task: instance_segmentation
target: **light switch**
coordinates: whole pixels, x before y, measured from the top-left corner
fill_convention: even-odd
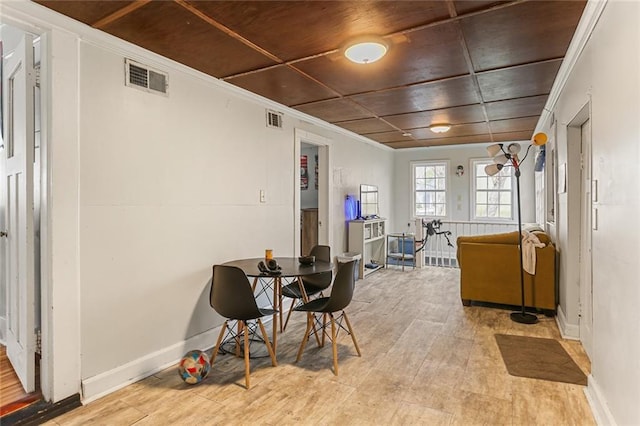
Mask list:
[[[260,201],[261,203],[265,203],[265,192],[264,190],[260,190]]]

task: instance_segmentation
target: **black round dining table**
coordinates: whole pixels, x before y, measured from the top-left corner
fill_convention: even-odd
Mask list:
[[[313,264],[304,264],[300,263],[298,257],[274,257],[280,267],[279,273],[265,273],[260,271],[258,267],[259,262],[266,260],[263,258],[253,258],[233,260],[225,263],[222,265],[238,267],[249,277],[254,278],[253,285],[254,291],[259,281],[264,285],[273,285],[273,309],[280,311],[273,315],[273,333],[272,340],[273,350],[276,350],[277,342],[278,314],[280,317],[280,326],[282,332],[282,316],[281,303],[282,295],[281,291],[283,278],[289,280],[297,279],[303,299],[303,301],[307,302],[307,296],[301,281],[299,278],[320,273],[329,272],[333,270],[333,264],[329,262],[316,260]]]
[[[322,261],[315,261],[312,265],[301,264],[297,257],[274,257],[281,269],[279,276],[284,277],[297,277],[331,271],[333,268],[333,263]],[[263,273],[258,269],[258,263],[266,260],[263,258],[252,258],[248,259],[243,259],[235,260],[224,263],[224,265],[237,267],[243,270],[248,277],[272,277],[275,276]]]

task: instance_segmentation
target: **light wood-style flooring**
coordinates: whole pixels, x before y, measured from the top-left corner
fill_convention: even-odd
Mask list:
[[[38,389],[34,392],[30,393],[26,393],[23,388],[18,377],[13,368],[7,356],[5,345],[0,345],[0,417],[21,409],[38,400],[42,397],[39,388],[39,379],[36,379],[36,385]],[[39,374],[38,361],[36,361],[37,374]],[[3,422],[0,419],[0,424]]]
[[[0,408],[10,403],[18,400],[27,395],[24,391],[16,374],[6,354],[6,348],[4,345],[0,345]]]
[[[462,307],[459,298],[459,269],[428,267],[420,270],[381,270],[358,282],[354,299],[348,311],[363,357],[358,357],[349,336],[343,333],[339,337],[339,376],[333,375],[331,344],[319,349],[312,338],[300,362],[294,362],[305,325],[304,314],[295,313],[286,331],[278,336],[278,367],[272,367],[269,358],[252,359],[251,390],[244,389],[244,367],[242,359],[227,355],[219,356],[209,377],[199,385],[192,386],[184,384],[173,367],[52,420],[47,425],[83,425],[88,423],[115,425],[187,425],[224,424],[279,425],[286,424],[359,425],[595,425],[582,386],[511,376],[507,373],[494,337],[495,332],[558,339],[587,375],[591,366],[579,342],[561,339],[555,320],[542,316],[536,325],[516,324],[509,319],[509,311],[484,307]]]

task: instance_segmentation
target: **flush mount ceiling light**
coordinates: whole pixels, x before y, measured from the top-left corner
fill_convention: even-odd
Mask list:
[[[348,44],[344,52],[344,55],[353,62],[361,64],[366,64],[375,62],[382,58],[386,53],[388,49],[387,45],[380,37],[372,36],[360,38]]]
[[[452,125],[446,124],[434,124],[430,126],[429,127],[429,128],[432,132],[437,133],[444,133],[450,130],[451,126]]]

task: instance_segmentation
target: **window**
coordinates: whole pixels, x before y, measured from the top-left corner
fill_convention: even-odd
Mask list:
[[[513,219],[513,202],[514,198],[513,187],[513,177],[512,175],[513,167],[505,167],[497,174],[493,176],[488,176],[485,172],[485,165],[492,164],[492,160],[472,160],[474,173],[473,178],[473,214],[476,219]]]
[[[447,177],[448,163],[442,162],[416,162],[412,163],[413,175],[413,211],[415,217],[445,217],[447,214]]]

